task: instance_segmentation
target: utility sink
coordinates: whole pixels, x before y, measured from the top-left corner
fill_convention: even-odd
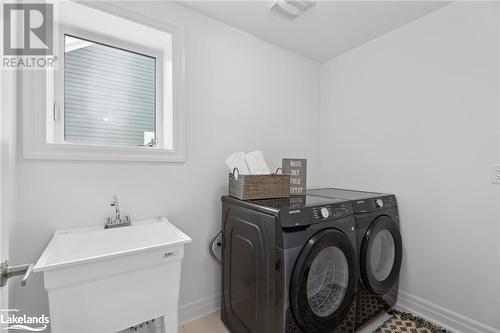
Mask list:
[[[164,218],[159,219],[136,222],[130,226],[107,229],[100,227],[56,231],[52,239],[35,266],[34,272],[43,272],[45,286],[49,296],[51,327],[52,333],[113,333],[155,318],[163,317],[166,333],[177,333],[177,313],[181,266],[185,244],[191,242],[190,238]]]

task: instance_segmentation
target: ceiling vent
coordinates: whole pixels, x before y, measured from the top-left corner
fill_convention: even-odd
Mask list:
[[[272,13],[283,19],[292,20],[296,18],[302,14],[310,8],[315,4],[314,0],[276,0],[272,5],[270,9]]]

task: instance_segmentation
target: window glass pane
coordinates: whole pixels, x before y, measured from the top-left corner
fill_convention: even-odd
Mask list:
[[[64,79],[64,139],[68,142],[94,144],[134,146],[147,144],[156,138],[155,120],[156,86],[155,77],[156,69],[155,58],[105,45],[66,35],[65,40]]]

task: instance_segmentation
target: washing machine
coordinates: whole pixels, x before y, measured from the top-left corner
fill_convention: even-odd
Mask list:
[[[352,206],[349,201],[312,196],[300,196],[279,199],[244,201],[225,195],[222,199],[222,227],[223,231],[222,252],[222,295],[221,318],[229,331],[236,333],[342,333],[353,332],[355,327],[357,279],[356,240]]]
[[[399,215],[395,195],[331,188],[308,190],[307,194],[316,196],[349,200],[353,206],[357,238],[357,251],[359,267],[359,280],[357,298],[356,328],[360,327],[381,312],[393,307],[397,300],[399,276],[402,258],[402,242],[399,227]]]

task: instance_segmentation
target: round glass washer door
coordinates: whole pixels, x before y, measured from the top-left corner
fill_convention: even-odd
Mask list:
[[[291,277],[289,294],[290,304],[293,316],[297,324],[304,332],[329,333],[333,331],[342,324],[355,299],[354,296],[358,280],[356,254],[351,240],[342,232],[336,229],[331,228],[320,231],[313,235],[307,242],[297,258]]]
[[[320,317],[327,317],[333,314],[339,307],[345,297],[349,276],[349,269],[346,257],[342,251],[338,247],[330,246],[320,251],[313,261],[307,279],[307,294],[309,305],[313,312]]]

